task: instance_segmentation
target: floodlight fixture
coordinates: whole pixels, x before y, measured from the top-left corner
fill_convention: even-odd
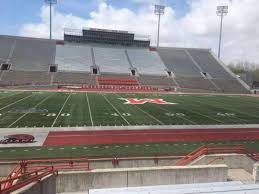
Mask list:
[[[48,4],[50,9],[49,13],[50,11],[50,19],[49,26],[50,24],[49,31],[50,31],[49,34],[49,38],[52,39],[52,6],[56,4],[57,4],[57,0],[44,0],[46,4]]]
[[[228,13],[228,6],[217,6],[217,10],[216,12],[217,16],[221,17],[220,28],[219,41],[218,54],[218,58],[222,57],[221,56],[221,49],[222,35],[223,21],[224,15],[225,17]]]
[[[165,11],[165,6],[161,5],[155,5],[154,14],[157,15],[158,15],[158,25],[157,40],[157,48],[159,47],[160,35],[160,25],[161,15],[164,15]]]

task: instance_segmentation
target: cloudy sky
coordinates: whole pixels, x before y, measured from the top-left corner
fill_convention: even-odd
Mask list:
[[[259,62],[259,0],[58,0],[58,5],[55,6],[54,15],[54,25],[53,29],[55,38],[62,39],[64,28],[72,28],[79,29],[83,27],[106,28],[133,31],[139,34],[150,35],[153,45],[156,42],[157,18],[153,13],[153,7],[157,2],[166,5],[165,14],[162,19],[161,30],[161,46],[188,47],[201,47],[210,48],[217,54],[219,27],[219,18],[216,14],[216,5],[229,5],[229,13],[224,19],[224,33],[223,40],[222,57],[227,63],[247,60],[251,62]],[[44,4],[44,0],[1,0],[1,5],[0,22],[1,26],[0,30],[0,34],[40,37],[48,37],[49,16],[48,7]]]

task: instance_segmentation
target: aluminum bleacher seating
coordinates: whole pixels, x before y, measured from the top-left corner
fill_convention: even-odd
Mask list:
[[[11,69],[11,70],[18,71],[43,71],[47,72],[49,69],[49,65],[54,64],[55,55],[56,43],[57,42],[49,40],[43,39],[25,38],[17,37],[19,38],[14,38],[15,44],[13,47],[13,51],[10,57],[10,63],[12,64]]]
[[[147,86],[166,87],[175,87],[176,85],[173,80],[172,78],[166,76],[162,76],[146,75],[142,75],[138,77],[138,82],[139,80],[140,85]]]
[[[15,41],[12,37],[4,36],[0,36],[0,63],[7,63],[9,59],[9,57],[12,53],[12,47],[14,46],[15,42]]]
[[[53,84],[81,84],[96,85],[96,77],[92,75],[89,73],[82,73],[64,72],[56,72],[53,79]]]
[[[237,80],[233,79],[214,79],[216,80],[212,80],[221,88],[221,92],[226,93],[248,93],[248,89],[247,91]]]
[[[149,75],[166,75],[166,68],[163,62],[160,57],[156,51],[151,51],[148,49],[127,49],[127,52],[132,64],[134,68],[136,68],[139,74],[144,75],[142,74]]]
[[[2,86],[6,86],[25,85],[38,85],[36,84],[43,85],[49,85],[50,83],[51,77],[50,73],[46,72],[42,72],[36,71],[33,72],[29,71],[3,71],[2,74],[0,82],[1,87]]]
[[[67,44],[63,45],[57,45],[56,47],[56,51],[55,64],[58,64],[58,71],[77,72],[90,72],[91,70],[91,66],[93,66],[91,50],[91,47],[83,45],[72,45]]]
[[[210,80],[202,78],[198,78],[182,77],[176,77],[175,79],[181,88],[185,88],[194,89],[204,90],[219,91],[210,81]]]
[[[233,79],[233,78],[221,65],[212,55],[209,50],[201,49],[187,49],[187,50],[196,62],[201,68],[204,71],[202,72],[207,72],[213,77],[211,78],[220,79]]]
[[[158,51],[164,63],[167,67],[167,69],[175,74],[175,76],[186,77],[201,77],[201,73],[200,69],[199,69],[188,55],[184,49],[172,48],[159,48]]]
[[[105,73],[122,74],[130,74],[130,65],[127,58],[125,53],[125,49],[121,48],[103,47],[93,47],[94,54],[95,60],[96,65],[99,67],[101,73]]]

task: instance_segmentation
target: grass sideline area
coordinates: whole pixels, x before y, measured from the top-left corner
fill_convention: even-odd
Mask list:
[[[0,91],[0,128],[38,127],[48,127],[111,126],[158,125],[212,125],[235,124],[259,124],[259,98],[246,96],[228,95],[230,96],[189,94],[129,94],[99,93],[39,92],[22,92]],[[163,99],[168,104],[156,104],[148,102],[143,104],[126,104],[128,98],[139,99]]]
[[[4,148],[0,149],[0,160],[5,160],[7,159],[12,160],[33,159],[56,158],[60,158],[87,157],[91,158],[100,157],[142,157],[147,156],[154,157],[152,156],[171,155],[181,155],[190,153],[203,145],[246,145],[247,149],[253,152],[259,152],[259,141],[233,141],[231,142],[203,142],[181,143],[161,143],[139,144],[132,144],[100,145],[71,146],[53,147],[32,147],[10,148]]]

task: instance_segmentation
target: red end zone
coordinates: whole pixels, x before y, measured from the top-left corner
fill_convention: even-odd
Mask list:
[[[144,130],[123,130],[87,131],[73,131],[51,132],[48,135],[44,143],[44,146],[51,146],[74,145],[79,145],[102,144],[121,144],[144,143],[183,142],[195,142],[218,141],[234,141],[255,140],[259,140],[259,128],[226,128],[224,129],[166,129]]]

